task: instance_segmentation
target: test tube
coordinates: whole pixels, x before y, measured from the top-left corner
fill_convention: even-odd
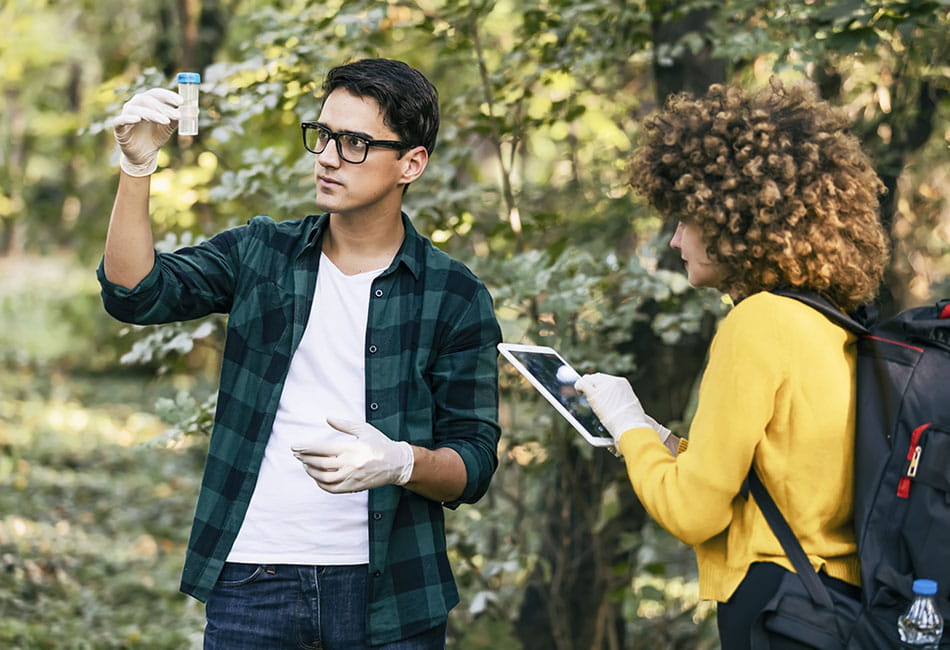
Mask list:
[[[180,107],[179,134],[193,136],[198,134],[198,99],[200,79],[200,74],[191,72],[182,72],[177,75],[178,91],[184,101]]]

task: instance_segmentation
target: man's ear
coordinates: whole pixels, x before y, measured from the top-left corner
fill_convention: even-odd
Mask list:
[[[418,179],[422,174],[427,166],[428,158],[428,152],[424,146],[418,146],[407,151],[401,159],[403,166],[403,173],[400,182],[407,185]]]

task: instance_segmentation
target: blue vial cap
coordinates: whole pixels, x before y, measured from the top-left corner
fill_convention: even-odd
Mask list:
[[[201,81],[200,74],[191,72],[183,72],[177,74],[177,83],[190,83],[199,84]]]
[[[913,590],[915,594],[932,596],[937,594],[937,582],[929,579],[916,579],[913,583]]]

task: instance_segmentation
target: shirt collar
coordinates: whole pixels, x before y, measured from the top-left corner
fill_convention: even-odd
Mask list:
[[[404,266],[418,279],[425,264],[426,240],[416,231],[407,215],[403,211],[401,214],[405,232],[404,241],[395,256],[392,263],[383,275],[390,273],[400,264]],[[318,215],[310,215],[306,218],[311,221],[304,236],[306,242],[303,251],[319,245],[323,234],[329,223],[329,213]]]

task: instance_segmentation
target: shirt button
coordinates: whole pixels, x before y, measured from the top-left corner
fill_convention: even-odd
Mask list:
[[[376,289],[374,293],[374,294],[377,298],[383,296],[383,291],[380,289]]]
[[[377,521],[381,520],[382,518],[382,514],[378,512],[377,512],[373,514],[373,519]]]
[[[373,345],[370,345],[369,350],[369,351],[371,354],[375,354],[376,353],[378,349],[377,346]]]
[[[377,578],[379,578],[382,574],[383,573],[379,570],[377,570],[373,572],[373,576]]]
[[[379,406],[377,402],[376,404],[375,402],[370,404],[370,409],[374,411],[377,410],[378,410]]]

